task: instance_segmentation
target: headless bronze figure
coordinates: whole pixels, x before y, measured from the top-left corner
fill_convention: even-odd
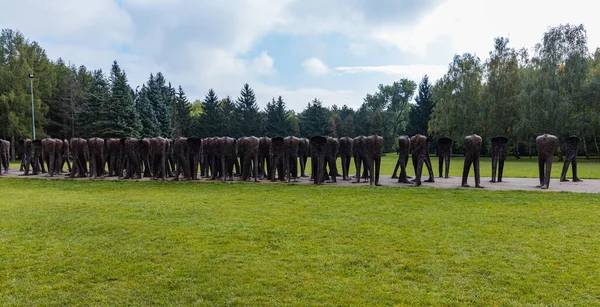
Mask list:
[[[548,134],[537,136],[536,141],[536,145],[538,152],[538,163],[540,183],[537,187],[543,189],[548,189],[549,185],[554,151],[558,142],[558,138],[556,136]]]
[[[411,183],[408,178],[406,171],[406,167],[408,162],[409,156],[410,143],[410,139],[407,135],[403,135],[398,138],[398,152],[399,156],[392,176],[393,179],[398,178],[398,182],[405,183]],[[399,167],[400,167],[400,173],[399,177],[396,175]]]
[[[428,146],[427,137],[419,134],[411,137],[410,140],[412,155],[412,159],[413,165],[415,172],[415,179],[411,181],[415,182],[415,186],[421,186],[421,179],[423,164],[428,168],[429,175],[429,179],[425,180],[425,182],[434,182],[434,176],[429,157],[428,150]]]
[[[502,182],[504,164],[506,157],[506,150],[508,143],[508,138],[501,136],[496,136],[491,139],[492,147],[492,179],[489,181],[493,183],[498,182]],[[496,181],[496,170],[498,175]]]
[[[482,138],[476,134],[465,137],[465,145],[466,149],[462,180],[462,187],[471,187],[467,183],[467,179],[471,165],[473,164],[475,176],[475,187],[479,188],[483,188],[480,184],[480,152],[482,144]]]
[[[570,164],[572,164],[572,175],[573,182],[582,182],[577,175],[577,156],[580,145],[580,138],[576,136],[571,136],[566,139],[565,143],[566,147],[566,156],[561,175],[560,182],[568,182],[569,180],[565,178]]]
[[[438,147],[439,167],[439,177],[449,178],[449,171],[450,159],[452,155],[452,148],[453,142],[451,138],[445,137],[440,137],[437,142]],[[445,161],[445,174],[443,177],[443,165]]]

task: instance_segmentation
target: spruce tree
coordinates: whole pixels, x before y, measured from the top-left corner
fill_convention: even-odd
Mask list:
[[[160,72],[154,77],[151,73],[148,83],[149,92],[148,97],[152,104],[159,126],[159,135],[165,137],[172,137],[171,116],[171,104],[172,94],[170,89],[165,80],[164,76]]]
[[[142,124],[141,135],[143,137],[155,137],[160,135],[160,128],[151,102],[148,97],[149,91],[148,87],[144,84],[141,89],[138,93],[136,99],[136,108],[140,116],[141,126]]]
[[[109,115],[107,108],[110,96],[110,91],[108,82],[102,70],[98,69],[93,72],[89,88],[87,89],[88,93],[87,97],[84,101],[81,108],[76,112],[77,116],[77,120],[81,128],[80,134],[77,136],[84,138],[89,138],[97,136],[101,136],[102,130]]]
[[[127,82],[127,78],[125,72],[121,70],[117,62],[118,61],[114,61],[111,70],[109,79],[110,85],[110,98],[105,108],[103,108],[106,112],[107,117],[104,120],[100,132],[100,136],[105,138],[114,137],[139,137],[141,126],[139,116],[135,107],[135,103],[132,98],[131,90]]]
[[[428,126],[431,113],[433,109],[433,101],[431,97],[432,92],[432,88],[428,81],[428,77],[426,74],[419,85],[418,95],[416,98],[416,105],[411,108],[409,115],[409,124],[407,127],[407,131],[408,135],[413,135],[420,134],[428,136]]]
[[[240,128],[239,117],[239,112],[236,107],[236,106],[229,96],[220,101],[220,111],[222,115],[222,135],[231,137],[238,138],[242,136]]]
[[[267,103],[265,110],[266,123],[265,124],[265,134],[270,137],[280,136],[284,137],[289,134],[290,121],[289,121],[285,104],[282,97],[280,95],[276,101],[274,97],[271,102]]]
[[[210,89],[203,102],[202,103],[202,107],[203,113],[199,117],[199,127],[195,130],[199,130],[198,134],[203,137],[223,136],[223,117],[222,112],[220,106],[220,102],[216,94],[213,89]]]
[[[241,125],[242,133],[247,136],[253,135],[255,136],[260,135],[262,131],[261,126],[259,113],[259,109],[257,104],[254,92],[246,82],[243,87],[237,100],[237,106],[240,111],[241,115]]]
[[[173,137],[182,136],[189,136],[191,132],[191,109],[192,107],[187,98],[183,89],[180,84],[174,102],[173,110],[172,114],[173,132]]]

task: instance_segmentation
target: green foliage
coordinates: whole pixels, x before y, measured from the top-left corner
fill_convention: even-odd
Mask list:
[[[416,105],[410,109],[408,120],[409,123],[406,129],[406,133],[411,136],[418,134],[424,135],[430,138],[429,129],[429,121],[433,109],[432,90],[432,86],[429,82],[429,78],[426,74],[419,85],[418,95],[416,98]]]
[[[276,101],[274,97],[271,102],[267,103],[265,110],[265,125],[264,123],[265,130],[264,135],[270,137],[274,137],[279,136],[284,137],[291,134],[291,122],[288,116],[285,103],[282,97],[279,96]]]
[[[118,138],[129,137],[139,137],[142,128],[137,110],[132,96],[131,89],[128,84],[125,72],[121,70],[117,62],[114,60],[109,78],[110,88],[110,96],[107,102],[102,108],[102,120],[100,124],[100,130],[96,136],[107,138],[114,137]]]
[[[187,98],[183,88],[179,85],[174,102],[172,114],[173,132],[174,137],[182,136],[186,136],[190,135],[191,121],[191,113],[192,107]]]
[[[382,305],[433,306],[469,305],[502,306],[529,305],[598,305],[600,282],[597,275],[600,234],[597,218],[600,205],[596,194],[556,193],[446,189],[402,189],[402,200],[398,201],[398,188],[231,184],[168,184],[152,182],[36,180],[2,179],[0,188],[9,202],[0,202],[1,253],[0,305],[195,305],[218,306],[329,305],[352,306]]]
[[[104,127],[106,118],[108,118],[107,105],[109,104],[110,94],[110,90],[108,82],[102,70],[98,69],[92,73],[90,82],[87,91],[88,95],[86,100],[82,104],[81,108],[76,111],[77,120],[81,128],[79,136],[85,138],[89,138],[99,136],[98,133],[101,132]]]
[[[200,137],[217,136],[223,136],[223,117],[219,100],[213,89],[210,89],[203,102],[202,103],[202,112],[199,116],[197,121],[194,126],[193,131],[194,136]]]
[[[243,136],[241,132],[240,114],[240,110],[237,109],[235,103],[228,97],[220,100],[220,113],[223,120],[222,125],[222,130],[221,135],[236,138]]]
[[[457,144],[461,144],[464,137],[471,134],[483,134],[484,128],[484,107],[481,103],[483,68],[478,57],[468,53],[461,56],[456,54],[453,61],[449,66],[448,73],[441,79],[437,82],[433,91],[433,97],[435,104],[430,123],[433,134],[437,136],[450,136]]]
[[[240,92],[240,95],[237,99],[237,107],[240,113],[241,117],[241,126],[246,135],[251,136],[251,135],[258,136],[262,133],[261,122],[261,118],[259,114],[259,108],[255,96],[253,89],[246,82]]]
[[[144,84],[141,89],[138,93],[136,97],[136,109],[140,116],[141,124],[142,128],[140,134],[141,137],[155,137],[161,135],[160,130],[160,126],[154,110],[153,105],[148,96],[151,94],[149,88]]]
[[[329,121],[330,116],[330,111],[327,107],[323,107],[322,102],[316,98],[311,102],[309,102],[306,108],[301,112],[299,116],[300,120],[300,126],[301,136],[308,138],[315,136],[325,136],[330,135],[331,131]]]

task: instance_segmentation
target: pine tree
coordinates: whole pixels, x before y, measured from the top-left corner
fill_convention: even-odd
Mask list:
[[[141,126],[140,120],[131,94],[131,90],[128,84],[125,72],[121,70],[117,62],[118,61],[114,61],[111,69],[111,73],[109,78],[110,86],[110,98],[105,108],[107,115],[102,124],[100,132],[100,136],[105,138],[114,137],[139,137]]]
[[[195,128],[196,132],[195,134],[204,137],[222,136],[223,130],[223,118],[218,97],[217,96],[213,89],[210,89],[204,100],[202,104],[203,113],[199,115],[198,127]]]
[[[141,89],[138,93],[136,99],[136,109],[140,116],[141,126],[142,124],[141,135],[143,137],[155,137],[160,135],[160,128],[151,102],[148,97],[149,91],[148,87],[144,84]]]
[[[191,105],[187,99],[186,95],[181,86],[179,86],[174,102],[172,114],[173,132],[173,137],[182,136],[187,136],[191,133],[190,129],[191,123]]]
[[[329,124],[330,112],[327,108],[322,106],[322,102],[315,98],[310,104],[309,102],[307,106],[300,115],[300,128],[303,137],[309,138],[315,136],[325,136],[330,134],[330,128]]]
[[[409,124],[407,128],[407,134],[412,136],[418,134],[429,136],[428,130],[429,120],[433,107],[433,101],[431,97],[431,92],[432,88],[428,81],[428,77],[426,74],[419,85],[419,91],[416,100],[416,105],[412,107],[409,113]]]
[[[222,123],[222,135],[231,137],[238,138],[242,136],[240,129],[239,116],[236,106],[229,96],[220,101],[220,111],[222,115],[223,122]]]
[[[171,104],[172,92],[168,85],[166,85],[166,80],[160,71],[155,77],[151,74],[147,85],[149,89],[148,97],[152,104],[159,126],[159,135],[165,137],[172,137],[171,116]]]
[[[282,97],[280,95],[276,101],[274,97],[271,102],[267,103],[265,110],[265,116],[266,120],[265,127],[265,135],[271,137],[280,136],[284,137],[289,134],[289,130],[290,123],[287,114],[285,103]]]
[[[102,136],[101,131],[105,125],[105,121],[109,116],[107,109],[110,97],[110,90],[108,82],[102,70],[98,69],[92,73],[91,80],[89,87],[87,90],[88,94],[82,105],[81,109],[76,112],[77,120],[80,126],[80,134],[77,136],[84,138],[89,138],[97,136]]]
[[[348,114],[344,119],[341,124],[339,130],[339,136],[342,137],[348,136],[349,137],[355,137],[356,135],[353,116],[352,114]]]
[[[262,130],[260,121],[259,110],[256,100],[254,92],[246,82],[243,87],[237,100],[237,106],[240,111],[241,115],[241,125],[242,133],[248,136],[252,135],[256,136],[261,134]]]

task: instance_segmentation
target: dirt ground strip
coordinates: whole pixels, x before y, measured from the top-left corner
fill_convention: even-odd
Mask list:
[[[584,182],[560,182],[558,178],[552,178],[550,182],[550,187],[546,191],[535,187],[539,184],[539,179],[535,178],[503,178],[503,182],[499,183],[489,183],[490,177],[482,177],[481,183],[485,190],[512,190],[560,192],[559,191],[582,193],[600,193],[600,180],[596,179],[582,179]],[[468,177],[468,183],[473,187],[469,188],[460,187],[461,177],[442,178],[436,177],[434,183],[423,182],[421,188],[426,188],[430,187],[439,188],[451,188],[474,189],[474,177]],[[3,172],[0,178],[29,178],[53,180],[59,179],[66,180],[92,180],[88,178],[77,178],[73,179],[67,178],[62,174],[51,177],[44,174],[33,176],[19,176],[23,173],[17,169],[9,169],[8,173]],[[413,187],[408,184],[398,183],[396,179],[391,179],[391,175],[380,175],[380,182],[382,186],[409,187]],[[350,181],[344,181],[338,176],[337,183],[326,182],[325,185],[346,186],[363,186],[368,185],[368,181],[361,181],[361,183],[353,183],[354,179]],[[308,177],[302,177],[295,182],[292,180],[290,184],[312,184]],[[282,182],[271,182],[264,180],[259,180],[258,184],[287,184]],[[105,177],[97,180],[125,180],[115,177]],[[150,177],[127,181],[151,181]],[[202,178],[196,181],[199,183],[208,181],[208,179]],[[234,182],[241,182],[239,177],[234,177]],[[426,180],[429,177],[423,177],[422,180]],[[174,178],[168,178],[171,182]]]

